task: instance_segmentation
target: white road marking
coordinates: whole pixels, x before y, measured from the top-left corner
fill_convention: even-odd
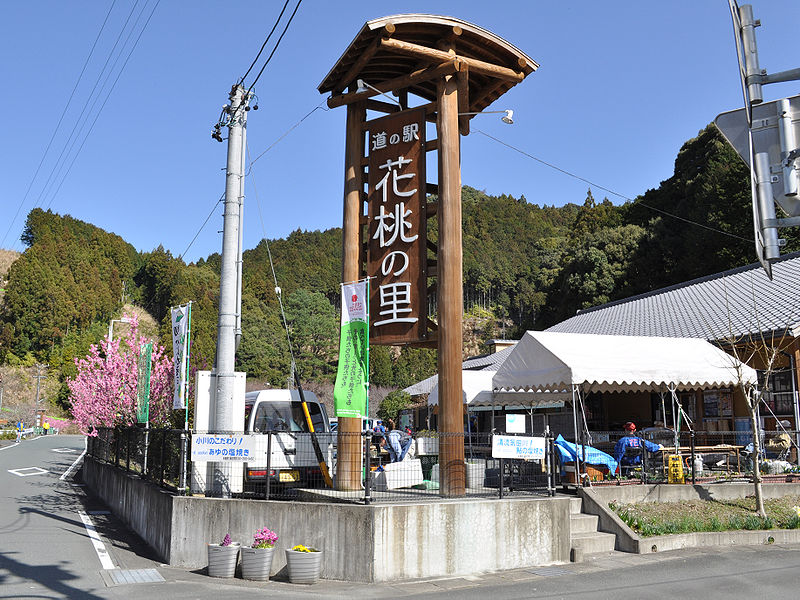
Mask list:
[[[19,445],[19,442],[15,442],[7,446],[1,447],[0,446],[0,450],[4,450],[15,447],[15,446]]]
[[[106,570],[110,570],[116,568],[88,514],[83,511],[78,511],[78,513],[92,542],[102,566]]]
[[[58,453],[72,453],[77,451],[77,450],[70,448],[56,448],[58,449],[54,449],[51,451]]]
[[[23,477],[48,473],[48,471],[37,467],[26,467],[28,468],[14,469],[9,469],[8,472],[18,476]],[[25,472],[29,470],[31,472]]]
[[[80,462],[86,454],[86,450],[84,450],[79,456],[65,472],[60,476],[60,480],[65,480],[72,472]]]

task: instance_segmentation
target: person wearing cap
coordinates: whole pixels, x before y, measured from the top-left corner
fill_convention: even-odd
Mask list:
[[[791,439],[786,430],[791,427],[791,423],[787,420],[783,420],[779,422],[779,424],[782,431],[777,435],[766,442],[765,447],[765,452],[779,456],[780,456],[787,452],[791,447]]]
[[[636,425],[632,422],[627,422],[623,428],[624,434],[617,442],[615,446],[613,455],[618,464],[618,472],[621,472],[621,467],[631,467],[641,465],[641,458],[642,448],[650,452],[655,452],[663,449],[663,446],[646,440],[636,435]],[[626,455],[628,449],[637,451],[634,455]]]

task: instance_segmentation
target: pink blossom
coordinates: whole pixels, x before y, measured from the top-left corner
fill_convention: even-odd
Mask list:
[[[138,361],[141,345],[148,341],[139,332],[138,319],[135,315],[125,314],[130,323],[130,334],[124,339],[117,339],[111,342],[106,338],[97,345],[92,345],[88,355],[82,359],[76,359],[78,373],[74,379],[67,380],[72,398],[72,414],[82,433],[95,436],[97,427],[111,427],[119,425],[130,425],[136,422],[136,399],[138,372]],[[154,342],[152,353],[151,383],[149,416],[151,425],[159,426],[167,424],[172,406],[172,362],[167,356],[163,346]]]

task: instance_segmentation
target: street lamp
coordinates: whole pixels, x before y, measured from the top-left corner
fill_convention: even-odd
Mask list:
[[[505,115],[500,119],[505,123],[510,124],[514,124],[513,117],[513,110],[507,109],[508,110],[493,111],[471,112],[459,113],[459,116],[464,115],[473,115],[496,114],[501,114]]]
[[[120,319],[112,319],[109,326],[108,339],[109,343],[113,342],[113,327],[115,322],[126,323],[130,323],[132,322],[128,317],[123,317]]]
[[[357,79],[357,88],[356,93],[364,93],[368,91],[368,90],[372,90],[385,97],[394,103],[398,105],[401,110],[403,110],[403,107],[398,100],[390,96],[384,92],[375,87],[361,79]]]

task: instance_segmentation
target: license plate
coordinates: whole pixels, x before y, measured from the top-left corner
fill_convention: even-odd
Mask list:
[[[279,482],[296,482],[300,479],[299,475],[299,471],[295,470],[289,471],[281,471],[279,474]]]

